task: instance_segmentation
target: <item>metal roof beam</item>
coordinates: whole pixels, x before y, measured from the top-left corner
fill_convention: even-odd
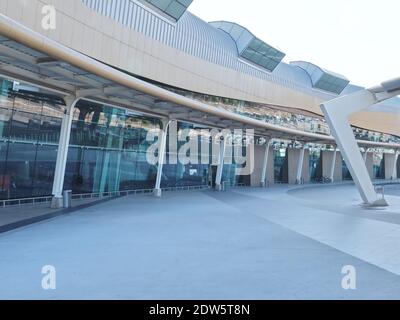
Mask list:
[[[103,93],[106,95],[113,95],[117,93],[119,93],[125,88],[121,86],[108,86],[103,88]],[[125,89],[128,90],[130,89]]]
[[[50,80],[44,77],[40,77],[37,75],[25,70],[21,70],[18,68],[8,65],[6,66],[0,66],[0,74],[5,78],[16,81],[21,82],[41,88],[46,90],[51,91],[65,95],[71,95],[76,91],[76,87],[69,85],[65,83],[59,83],[58,81]]]
[[[0,45],[0,51],[1,55],[3,55],[8,58],[14,59],[35,65],[36,63],[36,59],[19,51],[13,49],[4,45]]]
[[[58,66],[55,66],[51,68],[47,68],[48,70],[53,72],[73,81],[77,81],[82,83],[82,84],[90,86],[96,88],[102,87],[102,84],[98,83],[98,82],[88,78],[81,75],[75,74],[72,72]]]
[[[76,90],[76,96],[82,96],[80,97],[87,96],[103,96],[103,91],[104,90],[95,88],[96,89],[80,89]]]

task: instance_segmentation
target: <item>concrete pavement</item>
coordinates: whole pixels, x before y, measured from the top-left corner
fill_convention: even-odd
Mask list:
[[[397,253],[400,236],[399,224],[348,214],[344,207],[351,211],[359,209],[356,189],[352,186],[330,187],[334,191],[322,188],[289,190],[285,185],[269,189],[235,189],[222,193],[212,191],[167,193],[160,200],[147,196],[124,197],[84,209],[78,212],[0,235],[0,298],[45,299],[398,299],[400,295],[400,282],[397,257],[391,255]],[[41,267],[52,264],[56,269],[57,290],[44,291],[41,286]],[[357,272],[357,290],[344,290],[341,285],[343,276],[341,270],[344,265],[353,265]],[[323,196],[335,193],[339,196],[346,195],[339,213]],[[317,206],[322,202],[326,208]]]

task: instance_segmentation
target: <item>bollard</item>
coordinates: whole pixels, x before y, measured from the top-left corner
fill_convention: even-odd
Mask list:
[[[72,190],[65,190],[63,193],[63,207],[66,208],[70,208],[72,204]]]

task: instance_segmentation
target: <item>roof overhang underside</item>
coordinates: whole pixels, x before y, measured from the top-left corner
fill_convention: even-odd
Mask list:
[[[142,114],[162,118],[166,118],[222,129],[254,129],[256,135],[260,136],[293,141],[335,144],[333,137],[296,130],[275,125],[237,114],[187,98],[141,80],[104,64],[64,46],[27,28],[0,13],[0,76],[36,86],[61,97],[76,96],[100,103],[112,105],[123,108]],[[400,145],[363,141],[359,141],[359,146],[390,148],[400,148]]]

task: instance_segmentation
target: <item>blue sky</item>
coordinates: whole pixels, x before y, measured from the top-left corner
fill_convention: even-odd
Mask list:
[[[287,54],[285,61],[306,60],[325,68],[342,74],[349,78],[352,83],[365,86],[372,86],[385,80],[400,76],[400,24],[400,1],[396,0],[300,0],[248,0],[244,1],[234,0],[194,0],[189,10],[206,21],[226,20],[236,22],[246,27],[264,41],[282,50]]]

